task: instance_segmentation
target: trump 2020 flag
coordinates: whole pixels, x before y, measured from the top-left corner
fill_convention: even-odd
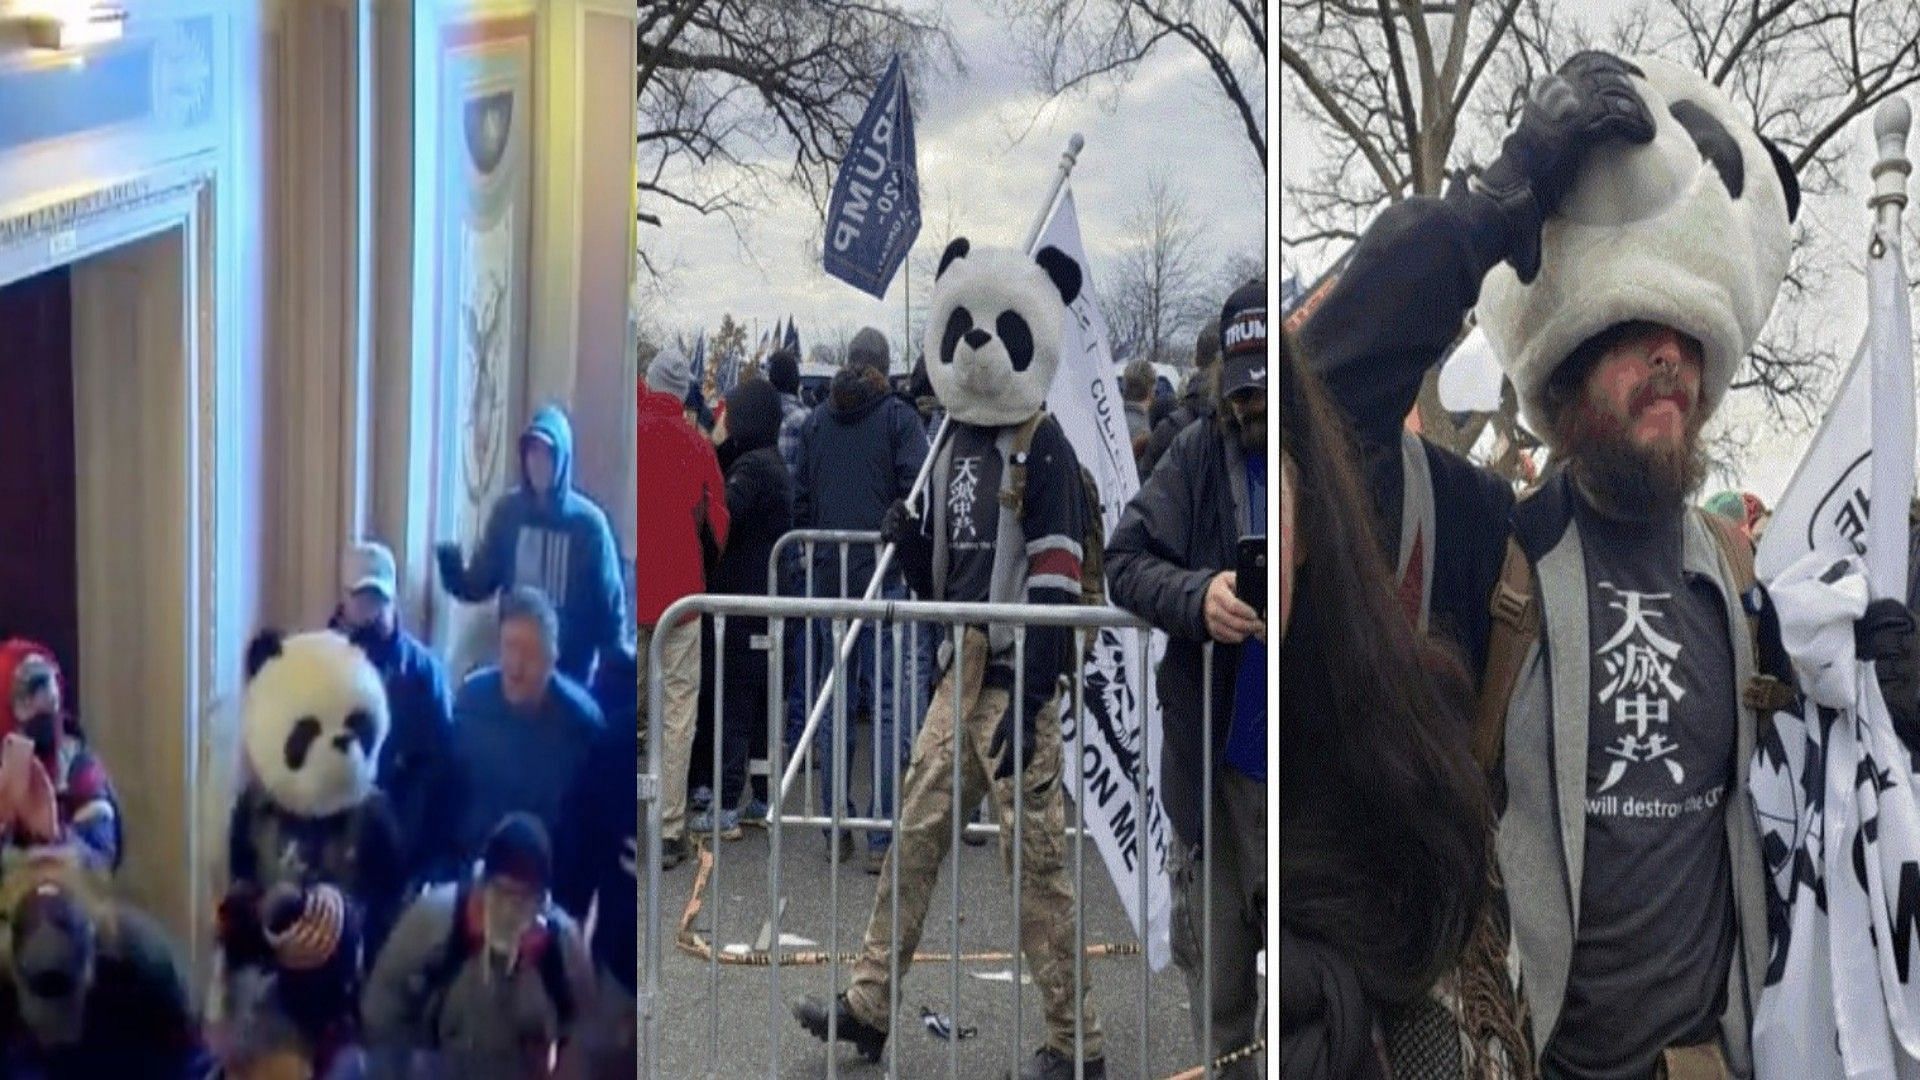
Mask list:
[[[915,146],[911,108],[898,55],[891,61],[849,142],[830,197],[826,218],[824,270],[881,300],[890,282],[907,255],[921,227]]]
[[[1080,774],[1062,779],[1069,798],[1084,797],[1083,818],[1137,932],[1144,926],[1150,968],[1160,970],[1169,958],[1170,895],[1165,863],[1170,839],[1156,779],[1162,719],[1157,698],[1147,691],[1148,674],[1165,650],[1165,636],[1153,631],[1144,654],[1138,630],[1101,629],[1089,648],[1084,670],[1084,713],[1062,716],[1067,761],[1080,763]],[[1109,536],[1139,485],[1105,322],[1093,298],[1093,277],[1082,239],[1071,188],[1064,191],[1034,250],[1053,246],[1077,261],[1082,271],[1082,289],[1063,320],[1059,368],[1046,402],[1080,460],[1097,482],[1106,532]],[[1140,901],[1141,845],[1145,821],[1147,890],[1144,921]]]
[[[1767,531],[1757,558],[1804,701],[1800,713],[1781,711],[1760,726],[1750,780],[1768,874],[1769,964],[1754,1021],[1755,1069],[1759,1078],[1920,1077],[1920,794],[1913,756],[1895,733],[1871,665],[1856,658],[1852,627],[1871,597],[1906,598],[1909,499],[1914,473],[1912,322],[1897,228],[1877,227],[1868,260],[1869,316],[1867,333],[1836,400]]]

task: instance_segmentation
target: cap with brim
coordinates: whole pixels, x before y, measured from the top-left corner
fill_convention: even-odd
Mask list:
[[[348,553],[344,577],[348,584],[348,591],[354,593],[369,591],[377,593],[384,599],[391,601],[396,597],[394,558],[385,546],[377,543],[367,542],[354,545]]]
[[[1231,398],[1244,391],[1256,389],[1264,393],[1267,387],[1268,358],[1263,351],[1258,353],[1243,352],[1225,357],[1222,361],[1220,391],[1223,398]]]

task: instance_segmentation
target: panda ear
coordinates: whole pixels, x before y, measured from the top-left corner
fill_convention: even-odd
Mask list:
[[[946,270],[951,263],[967,256],[970,250],[970,242],[964,237],[956,237],[945,249],[940,259],[936,273],[936,282]]]
[[[1082,277],[1079,265],[1072,258],[1056,247],[1049,246],[1040,250],[1035,256],[1035,261],[1048,275],[1060,293],[1063,304],[1071,305],[1079,296],[1082,283]]]
[[[271,660],[282,654],[283,637],[279,631],[274,629],[264,629],[253,638],[248,647],[246,658],[246,670],[249,681]]]
[[[1801,193],[1796,174],[1791,163],[1782,150],[1773,141],[1761,136],[1760,141],[1765,148],[1779,177],[1785,195],[1790,223],[1796,220],[1800,203]]]

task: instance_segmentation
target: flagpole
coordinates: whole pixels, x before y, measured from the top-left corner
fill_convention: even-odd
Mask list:
[[[839,660],[829,672],[829,678],[810,707],[806,723],[794,747],[790,748],[786,770],[783,774],[773,809],[776,818],[806,758],[805,753],[833,695],[865,621],[857,618],[850,624],[841,644]],[[1049,219],[1085,145],[1085,138],[1077,132],[1070,137],[1043,205],[1025,239],[1022,250],[1031,252]],[[910,505],[918,501],[930,478],[932,465],[950,425],[950,416],[944,414],[906,501]],[[882,547],[863,599],[871,600],[877,597],[885,575],[891,566],[895,552],[894,544],[889,543]]]
[[[1905,152],[1912,116],[1908,102],[1897,96],[1885,100],[1875,112],[1874,126],[1879,158],[1873,168],[1874,194],[1867,200],[1875,219],[1869,250],[1869,324],[1906,317],[1907,326],[1890,325],[1885,334],[1869,333],[1879,344],[1872,369],[1874,431],[1870,507],[1887,507],[1889,512],[1869,515],[1867,565],[1873,594],[1901,598],[1907,594],[1908,506],[1913,496],[1915,429],[1911,321],[1903,291],[1900,219],[1907,200],[1907,181],[1913,167]]]

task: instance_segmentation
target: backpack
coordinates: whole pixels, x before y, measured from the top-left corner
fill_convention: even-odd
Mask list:
[[[1099,488],[1090,471],[1075,461],[1079,472],[1085,527],[1081,539],[1082,561],[1080,604],[1098,607],[1107,606],[1104,573],[1104,520]],[[1028,461],[1035,434],[1042,424],[1052,419],[1050,413],[1042,409],[1022,423],[1014,434],[1009,453],[1010,483],[1000,495],[1000,503],[1018,518],[1024,513]]]
[[[1527,656],[1539,638],[1541,615],[1533,568],[1515,538],[1509,537],[1500,575],[1490,600],[1491,623],[1486,663],[1475,711],[1473,742],[1474,755],[1484,772],[1496,778],[1503,748],[1507,709]],[[1790,707],[1796,695],[1781,679],[1760,670],[1762,597],[1758,589],[1753,549],[1734,523],[1717,515],[1703,513],[1721,554],[1731,572],[1749,629],[1748,643],[1755,673],[1740,692],[1743,706],[1765,712]]]

